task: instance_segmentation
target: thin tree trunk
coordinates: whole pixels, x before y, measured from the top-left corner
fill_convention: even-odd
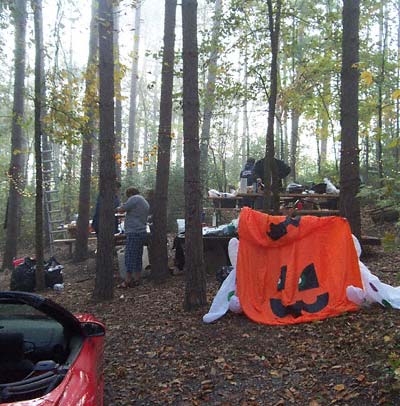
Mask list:
[[[395,153],[395,169],[397,173],[400,166],[400,100],[396,98],[396,125],[395,138],[396,142]],[[400,2],[398,2],[397,7],[397,61],[396,76],[397,88],[400,88]]]
[[[278,66],[279,39],[281,11],[281,0],[277,0],[276,5],[276,11],[273,10],[272,0],[267,0],[269,19],[269,30],[271,38],[271,75],[270,94],[268,100],[268,123],[266,141],[264,173],[265,188],[264,191],[264,202],[263,209],[266,211],[271,209],[271,203],[275,213],[279,212],[279,188],[280,186],[278,176],[276,163],[274,157],[275,153],[274,140],[274,125],[278,87],[278,74],[277,70]],[[271,191],[272,193],[272,201],[271,198]]]
[[[296,182],[297,178],[297,172],[296,167],[297,159],[298,137],[299,122],[300,114],[296,109],[293,109],[292,112],[291,138],[291,144],[290,142],[291,148],[290,157],[291,175],[294,182]]]
[[[113,298],[113,263],[115,216],[114,198],[116,191],[115,174],[116,176],[115,165],[114,104],[114,81],[113,28],[112,3],[108,0],[99,0],[99,77],[100,127],[99,143],[100,149],[99,172],[99,191],[100,213],[99,218],[100,224],[97,248],[95,286],[93,296],[95,300],[106,300]]]
[[[121,86],[122,75],[121,70],[120,62],[119,41],[119,17],[120,9],[118,5],[115,5],[114,8],[114,54],[115,58],[114,62],[115,68],[115,130],[116,146],[115,153],[116,173],[116,177],[119,182],[121,182],[121,149],[122,127],[122,109]]]
[[[127,171],[127,177],[131,180],[134,173],[137,173],[139,150],[139,138],[136,124],[137,106],[137,95],[138,73],[139,46],[140,36],[140,26],[141,4],[139,1],[136,6],[134,36],[134,45],[132,61],[131,83],[130,94],[129,124],[128,129],[128,145],[127,160],[128,164]]]
[[[179,130],[176,139],[176,167],[181,169],[182,165],[183,143],[183,132]],[[176,115],[175,117],[176,127],[180,128],[179,127],[179,123],[180,117]]]
[[[31,3],[34,14],[35,50],[35,91],[34,89],[35,122],[34,127],[35,131],[35,164],[36,186],[35,211],[35,244],[36,262],[35,277],[36,281],[35,290],[40,291],[45,289],[44,268],[43,235],[43,180],[41,144],[43,111],[44,100],[43,87],[44,77],[42,77],[44,60],[43,53],[43,28],[42,5],[42,0],[32,0]]]
[[[215,0],[213,25],[212,29],[211,48],[209,56],[209,60],[207,80],[204,99],[203,123],[202,127],[200,149],[200,170],[203,192],[204,196],[206,193],[207,185],[208,161],[208,148],[210,140],[211,118],[212,120],[213,111],[215,103],[215,89],[218,55],[218,44],[221,21],[222,4],[222,0]]]
[[[247,95],[248,87],[248,75],[247,71],[248,61],[248,45],[246,39],[245,45],[244,66],[243,64],[244,76],[243,80],[244,86],[244,90],[245,94],[243,104],[244,102],[243,109],[243,118],[242,141],[241,146],[242,152],[242,159],[241,166],[243,167],[249,157],[250,153],[249,148],[250,150],[249,130],[248,107],[248,99]]]
[[[152,236],[151,254],[151,275],[154,280],[158,282],[164,281],[168,275],[167,229],[168,185],[170,168],[171,140],[172,101],[173,87],[174,65],[175,25],[176,19],[176,0],[165,0],[164,38],[160,110],[160,121],[158,135],[158,154],[155,195],[154,201],[158,203],[152,207],[154,228]]]
[[[203,250],[198,248],[203,246],[201,220],[201,191],[202,193],[200,174],[199,119],[198,78],[197,18],[197,0],[185,0],[182,4],[183,72],[183,114],[184,136],[184,180],[185,202],[185,271],[186,281],[184,305],[184,309],[189,311],[207,304],[205,273],[203,255]]]
[[[343,51],[341,77],[341,153],[340,176],[340,215],[348,219],[353,234],[359,238],[361,234],[360,203],[357,195],[360,186],[359,169],[358,126],[358,100],[359,72],[355,67],[359,60],[359,25],[360,5],[359,0],[344,0],[342,18],[343,30],[342,49]]]
[[[329,135],[329,111],[326,111],[326,109],[322,110],[321,134],[321,166],[325,166],[327,155],[327,142]],[[323,81],[323,92],[322,97],[325,101],[330,99],[330,81],[327,79]]]
[[[26,147],[26,141],[23,134],[25,84],[24,86],[26,55],[26,20],[27,16],[26,11],[26,0],[16,0],[13,13],[15,28],[14,74],[14,92],[12,120],[11,151],[11,155],[10,166],[8,174],[10,181],[9,187],[8,206],[6,222],[6,236],[5,249],[2,267],[4,269],[12,269],[13,265],[12,260],[17,256],[17,251],[20,222],[21,199],[25,186],[25,178],[24,174],[25,160],[26,155],[24,151]]]
[[[80,178],[79,195],[79,202],[77,228],[77,233],[74,257],[75,261],[82,261],[88,257],[88,244],[89,230],[90,206],[91,182],[91,169],[92,161],[94,136],[95,130],[94,126],[96,106],[96,98],[97,92],[96,85],[97,65],[96,67],[98,43],[97,4],[97,0],[92,0],[92,13],[90,29],[89,50],[88,61],[86,71],[85,96],[84,100],[86,119],[86,124],[82,129],[82,142]]]
[[[379,38],[379,44],[381,56],[381,62],[380,71],[378,79],[378,103],[377,107],[378,111],[378,126],[377,130],[376,151],[376,158],[378,165],[378,175],[380,179],[383,179],[384,174],[383,171],[383,162],[382,158],[383,148],[382,142],[383,126],[383,88],[385,76],[385,59],[387,43],[387,28],[384,16],[384,6],[383,1],[380,6],[380,15]]]

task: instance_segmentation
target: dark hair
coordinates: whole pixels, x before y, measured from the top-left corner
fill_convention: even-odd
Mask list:
[[[126,196],[129,197],[136,195],[138,195],[140,193],[138,189],[134,187],[128,187],[126,190]]]
[[[255,163],[255,158],[251,157],[247,158],[247,163]]]

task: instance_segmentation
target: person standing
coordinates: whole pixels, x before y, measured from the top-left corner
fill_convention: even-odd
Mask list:
[[[247,180],[247,186],[252,186],[254,181],[254,175],[253,171],[255,163],[255,159],[251,157],[249,157],[246,162],[245,166],[244,167],[240,173],[240,178],[246,178]]]
[[[255,159],[251,157],[248,157],[246,163],[244,167],[241,171],[240,174],[240,178],[246,178],[247,186],[248,187],[252,186],[255,181],[254,175],[254,171]],[[247,206],[252,208],[253,206],[253,199],[246,197],[244,197],[239,203],[240,207],[242,207]]]
[[[291,167],[287,165],[284,161],[280,160],[281,159],[274,158],[275,161],[277,166],[277,170],[278,178],[280,185],[281,189],[282,187],[282,179],[286,178],[290,173],[291,171]],[[255,179],[261,179],[261,182],[264,183],[264,168],[265,158],[262,158],[255,163],[253,170],[253,175]]]
[[[260,187],[263,191],[263,186],[266,182],[264,180],[264,165],[266,161],[265,157],[256,162],[253,169],[253,173],[255,180],[256,178],[257,185],[260,185]],[[286,178],[291,172],[291,167],[281,160],[276,158],[274,158],[277,168],[278,181],[279,183],[279,188],[282,189],[283,185],[282,179]],[[263,208],[264,197],[257,197],[254,202],[254,208],[258,210]]]
[[[137,188],[133,187],[128,187],[126,193],[127,201],[116,209],[118,213],[126,213],[124,227],[126,236],[125,257],[125,262],[126,272],[125,281],[119,286],[123,288],[133,286],[138,286],[140,283],[140,278],[142,270],[142,264],[143,248],[147,238],[147,233],[146,229],[147,225],[147,220],[149,212],[149,204],[146,199],[142,196]]]

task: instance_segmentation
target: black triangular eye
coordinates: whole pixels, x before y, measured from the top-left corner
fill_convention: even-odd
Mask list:
[[[319,285],[315,269],[314,264],[309,264],[303,271],[299,280],[299,291],[302,291],[314,288],[318,288],[320,286]]]
[[[282,291],[285,287],[286,276],[287,272],[287,268],[286,266],[282,266],[281,269],[281,273],[280,278],[278,282],[278,291]]]

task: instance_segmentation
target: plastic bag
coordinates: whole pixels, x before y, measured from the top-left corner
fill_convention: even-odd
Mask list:
[[[327,178],[324,178],[324,182],[326,183],[326,193],[332,193],[339,194],[339,189],[337,189],[333,183]]]
[[[63,284],[63,275],[62,271],[65,267],[59,263],[56,259],[55,257],[51,257],[45,264],[45,281],[46,287],[52,288],[56,285]]]

